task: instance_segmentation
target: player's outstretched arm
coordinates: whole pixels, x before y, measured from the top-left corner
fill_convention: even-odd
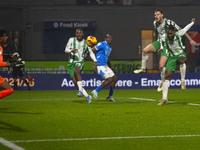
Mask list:
[[[187,34],[189,36],[186,32],[194,25],[195,19],[193,18],[191,22],[192,23],[190,23],[187,25],[182,29],[178,31],[180,36],[184,35],[185,34],[187,38]],[[193,21],[194,21],[194,22],[193,23]],[[188,37],[191,38],[189,40],[192,38]]]
[[[196,20],[195,18],[192,18],[191,23],[189,24],[185,27],[187,31],[185,32],[185,36],[188,38],[189,41],[189,40],[191,45],[194,45],[194,46],[198,44],[191,38],[188,33],[186,33],[191,27],[195,23]],[[189,25],[192,24],[191,26]],[[193,23],[193,24],[192,23]]]
[[[96,57],[92,50],[90,48],[89,53],[91,58],[94,62],[98,61],[96,59]]]

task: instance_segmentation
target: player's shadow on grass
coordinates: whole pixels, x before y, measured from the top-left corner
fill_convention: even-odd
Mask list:
[[[78,103],[83,104],[87,103],[87,100],[85,99],[82,99],[78,100],[73,100],[74,103]],[[101,103],[108,102],[105,100],[100,100],[92,99],[92,102],[90,103],[99,103],[97,102]]]
[[[15,111],[9,111],[9,109],[7,108],[0,108],[0,113],[4,113],[17,114],[25,114],[38,115],[43,113],[35,112],[29,112]]]
[[[123,101],[121,101],[117,102],[119,101],[113,102],[107,100],[101,99],[95,100],[97,99],[92,99],[91,105],[92,104],[127,104],[131,103],[129,104],[139,103],[143,103],[145,102],[140,102],[126,101],[121,102]],[[86,104],[88,102],[84,99],[82,100],[73,100],[74,103]]]
[[[71,102],[83,104],[88,101],[85,100],[74,100]]]
[[[10,130],[20,132],[28,132],[28,131],[13,125],[6,122],[0,120],[0,130]]]

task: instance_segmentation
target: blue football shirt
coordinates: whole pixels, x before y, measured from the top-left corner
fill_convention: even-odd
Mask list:
[[[95,47],[97,50],[96,58],[97,60],[97,65],[100,66],[106,66],[107,64],[108,58],[112,50],[112,49],[109,44],[105,41],[103,42],[99,42]]]

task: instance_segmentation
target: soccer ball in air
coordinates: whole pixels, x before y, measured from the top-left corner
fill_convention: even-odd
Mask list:
[[[90,47],[94,47],[97,43],[97,41],[96,37],[92,36],[88,36],[86,40],[86,44]]]

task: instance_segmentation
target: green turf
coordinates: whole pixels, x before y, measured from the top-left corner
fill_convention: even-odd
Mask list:
[[[158,101],[137,100],[132,98],[142,98],[155,100],[159,100],[162,96],[154,90],[115,90],[115,95],[116,103],[109,102],[105,100],[109,90],[102,90],[99,94],[99,100],[93,100],[91,104],[87,104],[85,98],[80,98],[76,97],[77,91],[15,91],[13,95],[0,100],[0,137],[12,142],[15,144],[28,150],[95,150],[101,150],[106,149],[113,150],[130,149],[139,150],[162,149],[166,150],[173,149],[177,150],[200,149],[200,105],[194,106],[187,103],[200,104],[200,94],[199,89],[193,89],[181,90],[169,89],[169,100],[173,102],[162,106],[157,106]],[[9,148],[0,143],[0,150],[9,150]],[[180,135],[193,135],[193,137],[183,137]],[[176,135],[181,137],[164,137]],[[115,139],[98,139],[103,137]],[[116,137],[122,137],[122,139],[116,139]],[[34,141],[36,140],[46,140],[44,141]],[[26,140],[35,140],[29,142]],[[87,138],[95,138],[93,139],[85,139]]]

